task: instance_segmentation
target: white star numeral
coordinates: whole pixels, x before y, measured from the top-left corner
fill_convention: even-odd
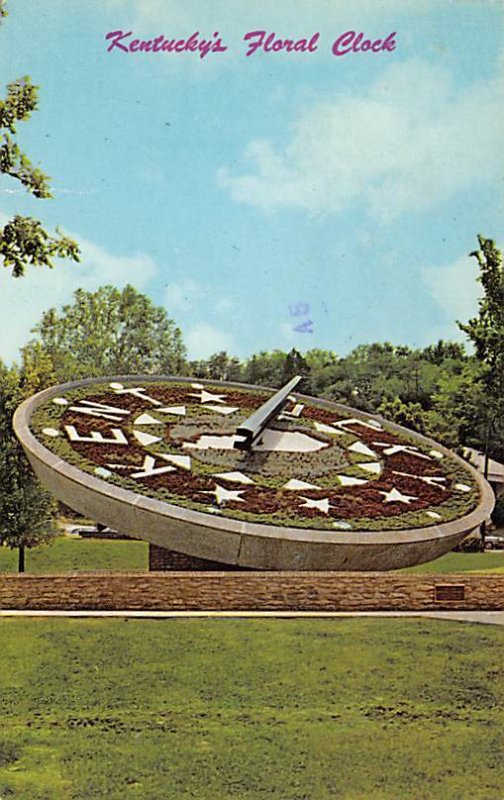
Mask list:
[[[419,499],[416,497],[403,494],[398,490],[394,487],[389,491],[381,491],[378,492],[384,496],[384,502],[401,502],[407,504],[411,503],[410,502]]]
[[[214,491],[204,493],[214,495],[216,499],[219,504],[230,501],[244,502],[243,498],[240,495],[244,493],[244,490],[232,491],[234,490],[228,490],[221,486],[216,483],[216,487]]]

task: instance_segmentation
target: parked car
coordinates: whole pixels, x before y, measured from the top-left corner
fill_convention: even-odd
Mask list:
[[[485,549],[504,549],[504,535],[489,535],[485,537]]]
[[[79,536],[88,534],[87,535],[91,534],[97,530],[94,525],[90,525],[80,524],[82,525],[66,526],[65,525],[65,529],[68,534]]]

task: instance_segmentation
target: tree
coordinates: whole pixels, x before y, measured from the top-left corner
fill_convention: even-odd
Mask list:
[[[423,408],[419,403],[404,403],[398,396],[391,400],[384,400],[378,409],[378,413],[387,419],[410,429],[423,433],[425,429],[425,420]]]
[[[244,382],[270,387],[276,388],[281,386],[284,373],[284,367],[287,356],[285,352],[279,350],[275,350],[271,352],[262,351],[248,359],[245,366],[244,375]]]
[[[484,388],[484,408],[486,420],[485,451],[487,456],[491,455],[501,460],[504,455],[504,273],[502,253],[496,246],[494,241],[478,235],[480,249],[470,253],[478,262],[480,269],[479,279],[485,292],[479,302],[479,314],[464,324],[459,322],[459,327],[469,336],[475,347],[476,356],[482,367],[481,383]]]
[[[501,494],[497,499],[495,506],[491,515],[492,521],[497,528],[504,527],[504,494]]]
[[[480,381],[481,369],[475,358],[464,360],[462,369],[451,371],[446,370],[439,376],[436,389],[432,393],[430,406],[425,415],[425,433],[453,450],[461,449],[465,446],[480,448],[482,433],[484,429],[484,416],[482,410],[484,395]]]
[[[475,346],[476,356],[482,367],[481,383],[484,389],[481,406],[485,417],[485,427],[483,448],[485,457],[484,472],[486,478],[488,471],[488,462],[491,455],[499,459],[504,458],[504,274],[502,254],[493,241],[478,234],[479,249],[469,254],[476,259],[480,268],[479,280],[483,287],[484,293],[479,302],[479,310],[478,315],[465,324],[458,322],[459,326],[469,337]],[[482,549],[484,549],[486,526],[484,521],[481,526]]]
[[[422,358],[435,364],[440,365],[445,361],[449,359],[458,360],[464,360],[466,357],[463,345],[455,342],[446,342],[441,339],[434,345],[430,345],[422,350],[421,353]]]
[[[27,397],[40,391],[58,382],[51,356],[44,349],[40,342],[34,342],[22,348],[22,366],[20,376],[20,384],[23,394]]]
[[[281,380],[284,385],[295,376],[300,375],[303,379],[300,386],[300,390],[311,394],[311,384],[310,380],[311,370],[305,358],[293,347],[286,356],[283,367]]]
[[[51,361],[46,363],[46,369],[53,369],[56,380],[60,382],[74,379],[104,375],[144,373],[151,374],[179,374],[185,371],[185,349],[180,330],[168,316],[165,309],[154,305],[150,299],[128,284],[122,291],[110,285],[102,287],[95,292],[89,292],[79,289],[74,293],[74,303],[62,307],[61,314],[53,308],[44,313],[41,321],[34,329],[39,338],[33,341],[24,350],[25,369],[28,358],[41,360],[42,354]]]
[[[18,122],[27,120],[36,109],[38,102],[38,87],[33,85],[29,77],[25,76],[8,83],[6,98],[0,101],[0,172],[18,181],[36,198],[48,198],[52,196],[49,185],[50,178],[38,168],[34,167],[13,138],[17,132],[16,126]],[[11,269],[14,277],[22,276],[27,265],[44,266],[53,267],[53,258],[69,258],[79,262],[79,248],[73,240],[57,231],[55,237],[49,234],[37,219],[16,215],[0,229],[0,254],[4,267]],[[0,0],[0,20],[7,15],[4,1]]]
[[[29,548],[51,541],[56,532],[54,520],[56,511],[56,505],[50,494],[43,488],[34,475],[20,445],[12,431],[12,416],[16,407],[27,395],[22,391],[20,375],[16,368],[8,369],[0,364],[0,544],[19,549],[18,570],[23,573],[25,566],[25,548]]]
[[[232,381],[239,382],[242,380],[243,366],[238,358],[229,356],[226,351],[221,351],[211,355],[207,360],[193,361],[189,363],[189,372],[196,377],[225,381]]]

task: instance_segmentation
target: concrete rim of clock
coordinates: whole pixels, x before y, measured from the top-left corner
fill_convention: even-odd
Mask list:
[[[436,449],[457,462],[472,476],[480,492],[479,504],[469,514],[451,521],[418,528],[391,530],[346,532],[277,526],[221,517],[171,504],[110,484],[71,465],[45,447],[30,430],[30,420],[36,409],[47,401],[68,391],[111,382],[131,382],[160,383],[170,381],[192,384],[195,379],[176,376],[120,375],[90,378],[51,387],[25,400],[14,413],[13,428],[37,476],[58,499],[93,519],[160,546],[200,558],[251,568],[276,569],[336,569],[351,570],[393,569],[431,560],[450,550],[490,515],[495,501],[491,488],[481,474],[451,451],[425,436],[415,433],[417,440]],[[346,406],[295,392],[296,397],[321,408],[344,412],[355,411]],[[207,386],[274,391],[263,386],[198,378],[198,382]],[[390,431],[411,435],[410,430],[384,419]],[[356,411],[365,418],[381,420],[379,416]]]

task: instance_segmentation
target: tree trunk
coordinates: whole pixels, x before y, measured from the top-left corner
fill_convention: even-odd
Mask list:
[[[25,571],[25,550],[24,546],[20,546],[18,549],[18,572],[20,573],[24,573]]]
[[[485,439],[484,460],[484,464],[483,475],[486,481],[488,480],[489,462],[489,451],[491,432],[491,421],[489,418],[487,422]],[[483,521],[480,526],[481,546],[481,551],[485,552],[486,528],[486,520]]]

